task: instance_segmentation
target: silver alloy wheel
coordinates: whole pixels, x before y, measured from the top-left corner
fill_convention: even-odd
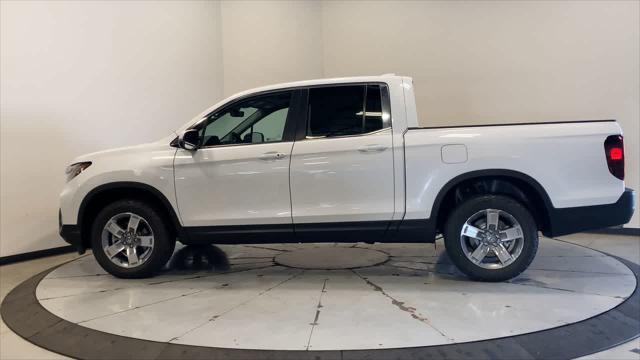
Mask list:
[[[524,237],[522,228],[516,219],[510,214],[504,211],[495,209],[486,209],[476,213],[467,219],[463,225],[460,234],[460,240],[463,251],[468,259],[476,265],[486,269],[501,269],[513,263],[520,255],[524,246]]]
[[[145,219],[138,215],[133,213],[128,212],[118,214],[109,219],[103,229],[101,237],[103,250],[106,256],[115,264],[121,267],[128,268],[133,268],[142,265],[149,259],[154,247],[154,238],[152,228]]]

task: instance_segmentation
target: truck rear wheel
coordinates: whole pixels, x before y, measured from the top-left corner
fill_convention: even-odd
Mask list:
[[[99,212],[93,224],[91,232],[92,249],[94,256],[100,265],[109,273],[119,278],[142,278],[152,276],[163,267],[172,254],[175,246],[175,241],[160,214],[152,207],[142,202],[135,200],[120,200],[109,205]]]
[[[445,243],[448,254],[452,261],[461,271],[474,280],[487,281],[504,281],[515,277],[524,271],[530,264],[535,256],[538,246],[538,236],[537,227],[533,217],[525,207],[514,199],[505,196],[495,195],[483,195],[468,199],[455,208],[447,220],[444,231]]]

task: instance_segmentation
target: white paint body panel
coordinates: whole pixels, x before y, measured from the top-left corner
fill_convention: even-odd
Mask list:
[[[461,144],[448,144],[441,147],[441,158],[443,163],[448,164],[455,164],[467,162],[468,158],[467,149],[465,145]]]
[[[139,182],[159,190],[173,207],[183,226],[307,223],[413,219],[429,218],[437,193],[456,176],[476,170],[497,169],[518,171],[536,180],[547,192],[554,207],[561,208],[614,203],[624,191],[624,183],[609,173],[602,144],[607,136],[622,133],[616,122],[597,122],[427,129],[416,129],[418,122],[411,78],[396,75],[316,80],[270,86],[239,93],[217,104],[183,126],[180,131],[192,126],[213,110],[238,97],[262,91],[309,86],[355,82],[384,82],[389,88],[392,128],[363,136],[306,140],[295,142],[229,146],[203,149],[193,152],[178,150],[169,145],[175,134],[154,143],[84,155],[72,162],[93,161],[92,165],[64,187],[61,196],[62,224],[76,224],[81,201],[93,188],[113,182]],[[285,159],[266,161],[259,157],[268,152],[286,153]],[[358,147],[379,144],[385,151],[369,153],[358,152]],[[443,161],[443,146],[454,145],[450,161]],[[466,160],[462,161],[460,146],[466,147]]]
[[[394,213],[394,204],[393,147],[391,129],[386,129],[369,135],[305,140],[296,142],[293,149],[291,165],[291,196],[294,223],[307,223],[392,220]]]
[[[87,194],[96,187],[106,184],[117,182],[135,182],[148,185],[156,189],[164,195],[173,208],[177,211],[177,202],[175,197],[173,167],[174,157],[177,149],[168,145],[175,135],[173,135],[153,143],[98,152],[84,155],[75,159],[71,162],[91,161],[92,165],[71,181],[66,184],[60,195],[60,204],[63,224],[76,224],[80,205]]]
[[[291,204],[289,188],[289,157],[293,143],[289,142],[273,143],[215,147],[202,149],[193,152],[181,149],[176,153],[175,164],[175,179],[176,194],[183,225],[189,226],[257,224],[291,224]],[[272,158],[262,159],[263,154],[277,153],[287,153],[287,156],[277,159]]]
[[[624,191],[624,183],[610,174],[605,158],[604,141],[608,135],[622,133],[616,122],[594,122],[590,123],[576,123],[475,127],[448,129],[418,129],[408,131],[405,135],[407,209],[405,219],[421,219],[431,216],[431,208],[440,189],[456,176],[476,170],[497,169],[518,171],[536,180],[546,191],[554,207],[561,208],[615,203]],[[441,161],[441,146],[452,143],[465,144],[468,150],[468,159],[465,163],[446,164]]]

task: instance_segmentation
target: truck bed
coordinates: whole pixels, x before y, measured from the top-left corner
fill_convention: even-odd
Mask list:
[[[527,124],[523,123],[511,124],[410,128],[404,137],[406,185],[406,219],[420,218],[426,211],[429,215],[439,189],[444,188],[448,182],[460,175],[475,171],[502,170],[516,172],[530,178],[547,192],[553,207],[564,208],[615,203],[624,191],[624,184],[610,174],[607,165],[604,150],[604,139],[613,134],[621,134],[621,130],[615,120],[593,120],[589,121],[568,121]]]

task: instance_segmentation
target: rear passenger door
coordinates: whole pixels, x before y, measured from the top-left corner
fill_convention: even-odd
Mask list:
[[[369,240],[374,241],[383,235],[394,213],[394,183],[391,123],[387,87],[380,84],[350,85],[311,87],[307,94],[307,116],[305,127],[298,123],[297,139],[292,150],[290,175],[292,214],[297,239],[301,241],[316,241],[330,232],[341,232],[341,238],[336,241]]]

